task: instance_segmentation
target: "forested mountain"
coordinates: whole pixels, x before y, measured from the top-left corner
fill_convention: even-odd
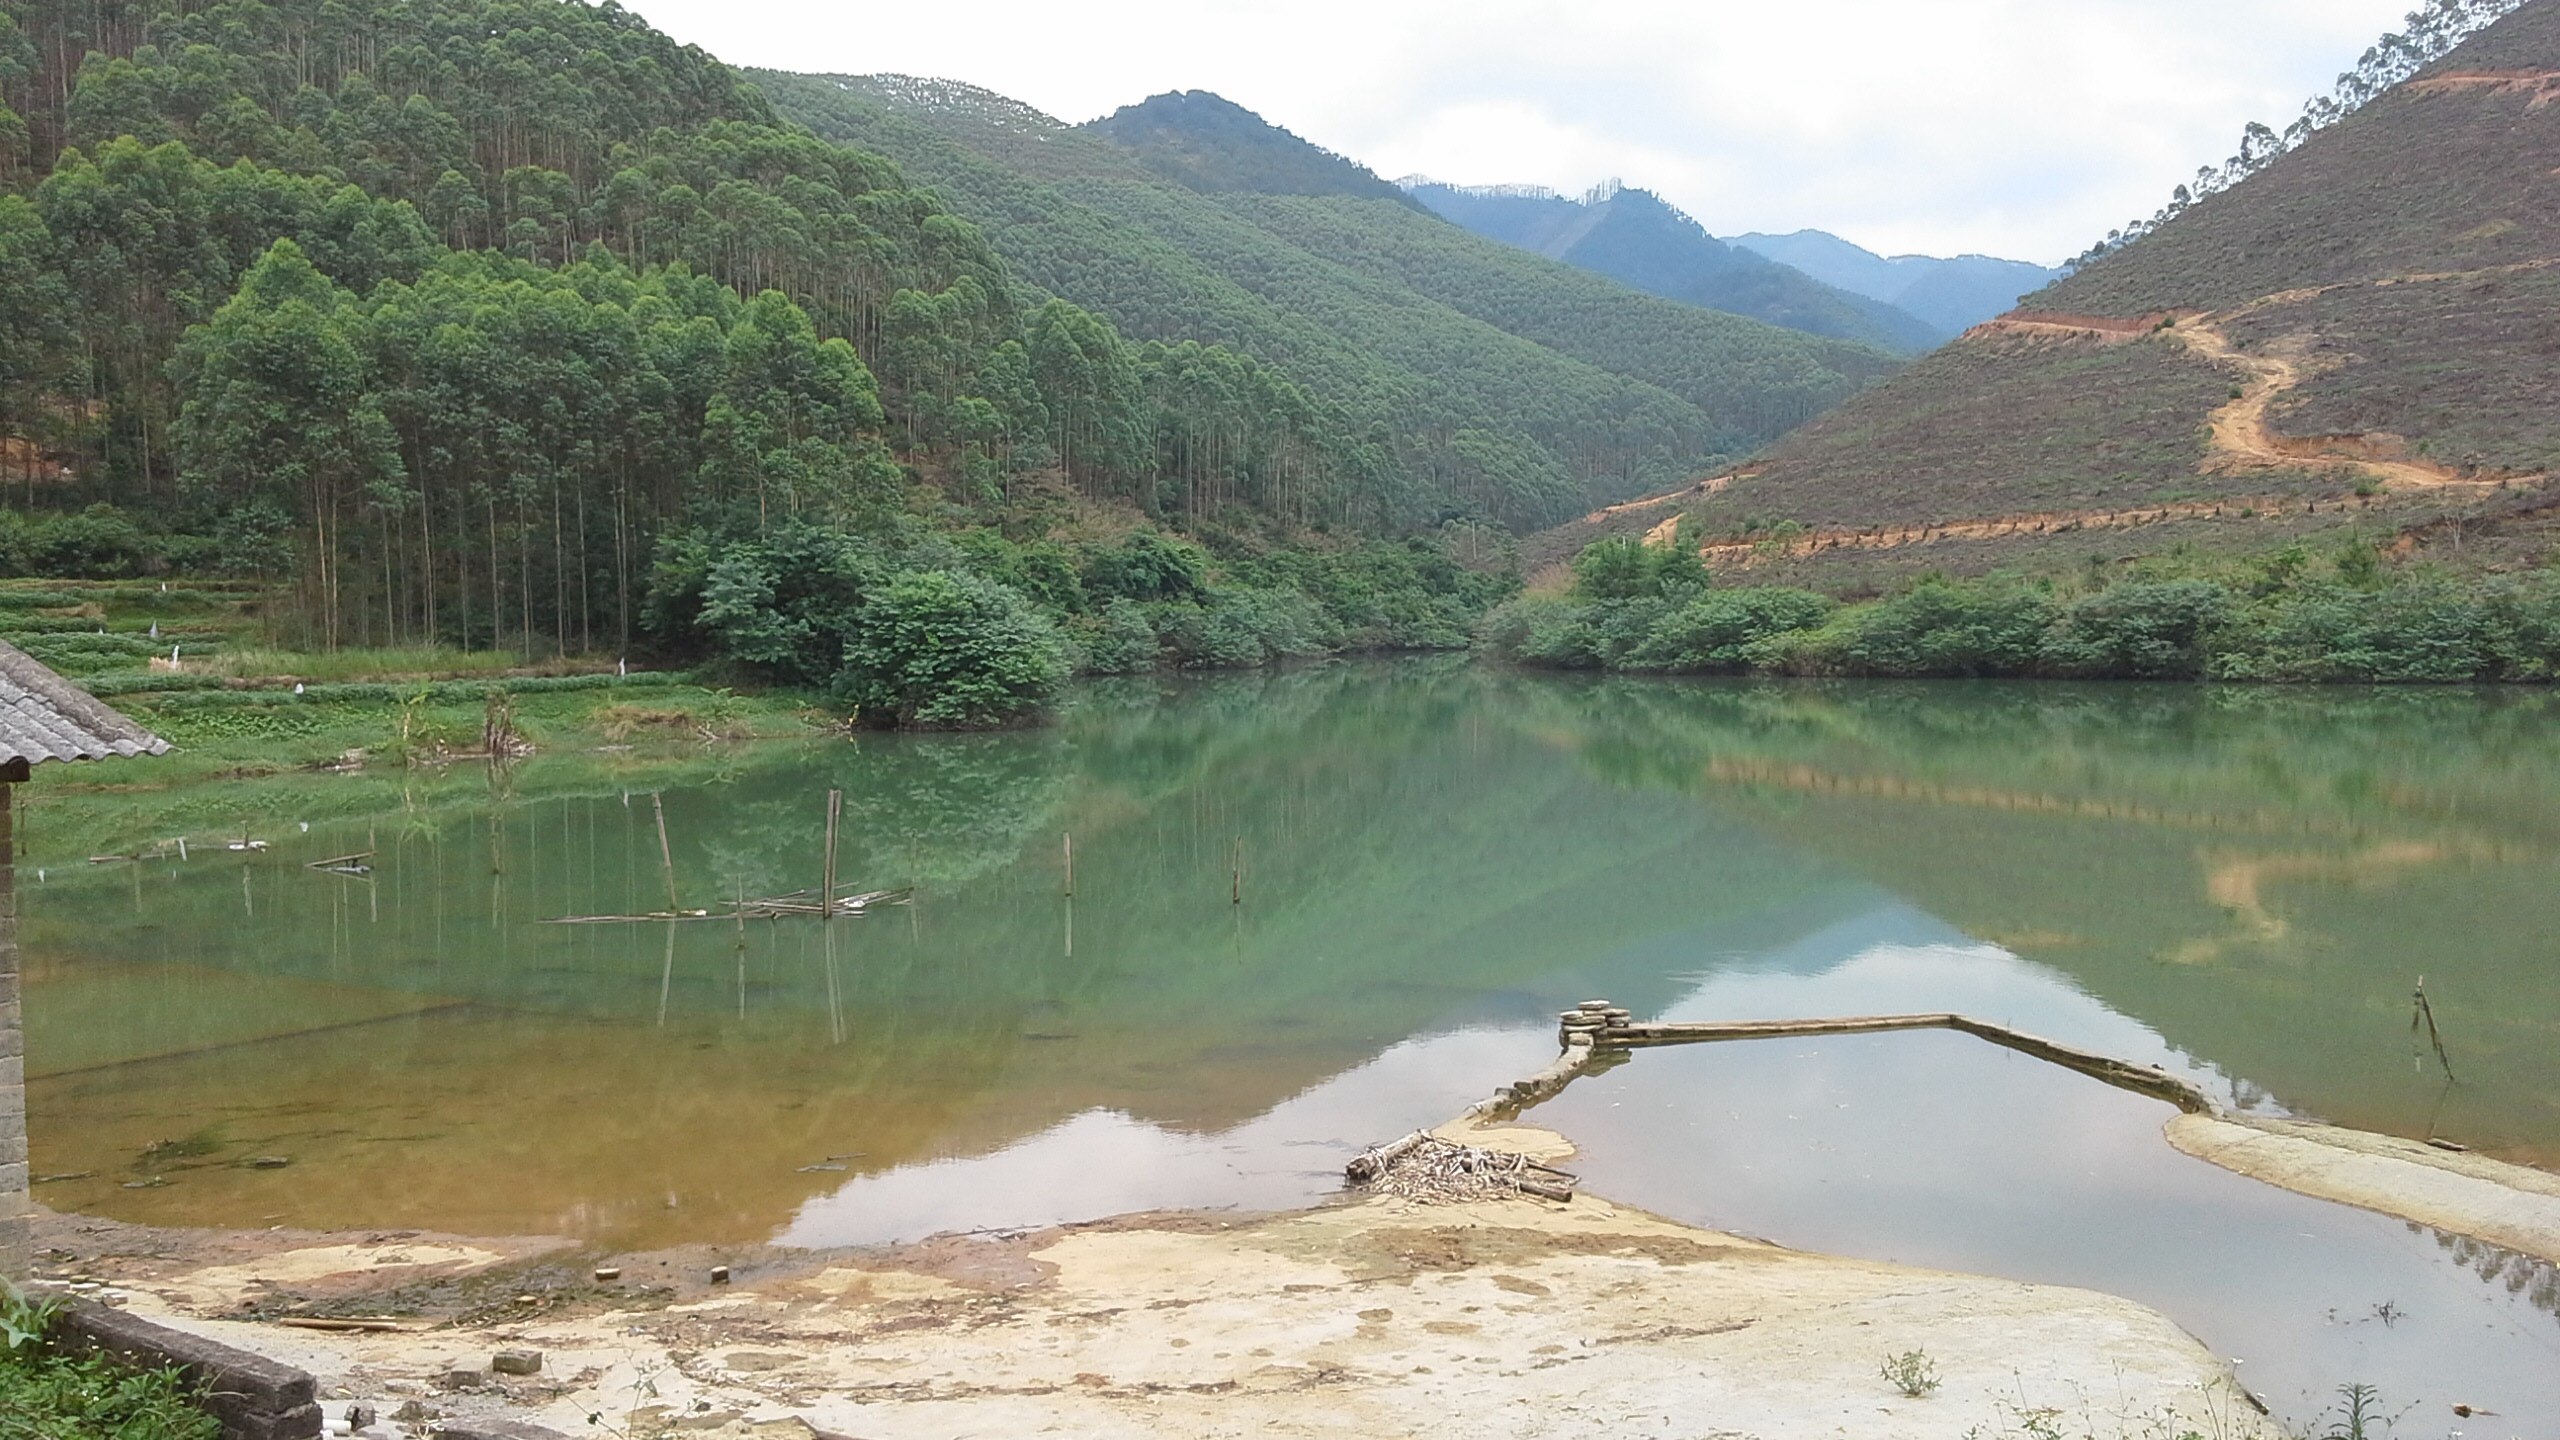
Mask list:
[[[1649,191],[1607,184],[1576,200],[1535,186],[1461,187],[1410,176],[1403,189],[1431,211],[1477,234],[1603,275],[1650,294],[1815,334],[1861,341],[1906,354],[1929,349],[1955,333],[1845,287],[1715,238],[1690,217]]]
[[[1893,367],[1886,354],[1669,303],[1478,238],[1393,199],[1340,193],[1268,195],[1240,188],[1258,175],[1311,173],[1267,158],[1302,142],[1270,127],[1251,146],[1229,139],[1194,154],[1263,156],[1220,182],[1191,167],[1188,184],[1168,180],[1138,151],[980,89],[906,77],[818,77],[759,72],[756,80],[782,111],[821,134],[887,154],[983,228],[1021,282],[1088,307],[1133,338],[1214,340],[1285,372],[1340,421],[1338,432],[1382,492],[1409,497],[1408,514],[1455,508],[1531,525],[1694,472],[1709,456],[1738,454],[1828,408]]]
[[[806,525],[866,540],[880,584],[910,552],[1014,581],[1069,616],[1087,603],[1070,555],[918,548],[917,536],[1001,521],[1035,540],[1050,521],[1016,514],[1051,491],[1182,525],[1237,517],[1272,531],[1400,535],[1444,520],[1534,522],[1756,437],[1652,387],[1565,363],[1512,375],[1493,429],[1408,420],[1395,390],[1346,408],[1340,376],[1314,364],[1322,397],[1276,365],[1222,345],[1218,315],[1172,308],[1141,338],[1018,278],[974,225],[885,159],[782,121],[755,85],[617,7],[556,0],[7,0],[0,4],[0,495],[0,563],[67,573],[149,563],[294,581],[284,612],[315,642],[623,647],[643,626],[691,637],[720,544]],[[1091,600],[1206,596],[1194,557],[1139,576],[1103,555]],[[1858,383],[1831,373],[1793,419]],[[1182,289],[1140,255],[1132,286]]]
[[[1947,258],[1916,255],[1884,257],[1824,231],[1802,230],[1784,235],[1752,233],[1731,237],[1731,243],[1792,267],[1830,285],[1892,305],[1933,325],[1948,338],[2014,307],[2022,297],[2057,279],[2062,271],[2026,262],[1973,254]]]
[[[2281,153],[2028,298],[2017,316],[1990,323],[1774,446],[1730,477],[1545,538],[1541,554],[1566,554],[1597,532],[1657,528],[1684,514],[1724,566],[1857,591],[1911,572],[2102,566],[2160,552],[2247,555],[2299,542],[2318,553],[2371,546],[2473,568],[2539,563],[2549,555],[2560,504],[2560,351],[2550,317],[2560,312],[2560,105],[2560,0],[2440,0],[2414,18],[2422,39],[2390,36],[2366,57],[2376,74],[2393,74],[2394,56],[2436,55],[2407,78],[2296,137]]]
[[[1136,155],[1149,169],[1188,187],[1209,192],[1240,192],[1278,195],[1338,195],[1403,201],[1404,192],[1358,163],[1308,142],[1222,97],[1208,91],[1174,91],[1126,107],[1081,127]]]

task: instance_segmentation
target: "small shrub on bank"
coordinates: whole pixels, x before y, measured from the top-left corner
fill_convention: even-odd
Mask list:
[[[1809,643],[1811,657],[1822,668],[1846,674],[1894,677],[1994,677],[2036,674],[2057,608],[2049,594],[2032,588],[1994,584],[1960,584],[1933,580],[1885,600],[1843,611],[1837,621]]]
[[[1772,588],[1710,591],[1657,618],[1621,663],[1630,670],[1691,674],[1739,673],[1754,669],[1775,669],[1784,666],[1790,641],[1821,626],[1838,607],[1829,597],[1801,590]]]
[[[1710,578],[1696,547],[1678,543],[1654,545],[1623,538],[1599,542],[1584,549],[1574,562],[1574,595],[1580,599],[1602,601],[1681,598],[1706,589]]]
[[[1004,723],[1046,706],[1068,674],[1064,643],[1052,623],[1015,590],[964,572],[923,571],[901,575],[867,600],[860,625],[843,641],[843,665],[830,690],[867,723],[962,728]]]
[[[1115,598],[1104,605],[1098,615],[1085,618],[1072,634],[1079,653],[1078,669],[1087,674],[1112,676],[1153,671],[1158,666],[1160,646],[1155,624],[1141,605],[1125,598]]]
[[[1491,610],[1479,627],[1479,644],[1497,658],[1532,667],[1559,669],[1600,669],[1605,664],[1597,645],[1597,634],[1587,622],[1593,607],[1559,596],[1528,594]]]
[[[1293,590],[1237,588],[1212,591],[1201,604],[1177,607],[1167,612],[1170,645],[1180,665],[1220,668],[1254,667],[1278,660],[1323,655],[1339,647],[1341,629],[1311,597]]]
[[[2287,681],[2448,682],[2497,677],[2486,596],[2447,580],[2371,590],[2344,584],[2309,586],[2271,597],[2250,608],[2211,667],[2216,678]]]
[[[2193,679],[2206,674],[2212,645],[2234,611],[2233,597],[2220,586],[2204,580],[2129,581],[2067,605],[2043,643],[2044,669],[2057,675],[2155,679]]]

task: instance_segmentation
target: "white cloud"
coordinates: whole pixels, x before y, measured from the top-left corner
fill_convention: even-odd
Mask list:
[[[1211,89],[1391,177],[1415,171],[1463,183],[1530,182],[1576,191],[1612,175],[1660,191],[1718,233],[1822,227],[1886,252],[1975,250],[2054,261],[2158,203],[2198,165],[2221,160],[2251,118],[2282,124],[2397,19],[2409,0],[1799,0],[1790,4],[1627,0],[1323,0],[1203,4],[1155,0],[844,7],[807,0],[638,0],[651,22],[734,63],[813,71],[914,73],[964,79],[1077,121],[1171,88]]]

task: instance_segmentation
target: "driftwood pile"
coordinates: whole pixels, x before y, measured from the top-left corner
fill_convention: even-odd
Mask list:
[[[1428,1203],[1453,1203],[1527,1195],[1559,1202],[1572,1200],[1578,1177],[1531,1160],[1523,1155],[1456,1143],[1418,1132],[1365,1151],[1345,1165],[1346,1179],[1354,1185],[1375,1192]]]
[[[786,895],[738,902],[732,906],[731,913],[746,918],[772,919],[787,916],[819,916],[829,913],[814,891],[804,890]],[[909,903],[913,897],[913,887],[834,896],[832,903],[833,913],[840,916],[858,915],[878,906]]]
[[[816,891],[805,890],[782,896],[724,902],[719,909],[677,909],[630,915],[567,916],[546,918],[541,924],[597,924],[740,919],[776,919],[794,916],[825,916],[830,912],[816,897]],[[909,903],[914,897],[913,887],[834,897],[832,914],[836,916],[858,916],[883,906]]]

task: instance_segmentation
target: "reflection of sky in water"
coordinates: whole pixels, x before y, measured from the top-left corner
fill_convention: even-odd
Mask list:
[[[1680,1218],[1814,1250],[2096,1289],[2158,1306],[2235,1361],[2245,1383],[2296,1422],[2308,1421],[2342,1383],[2371,1382],[2430,1434],[2457,1401],[2513,1418],[2560,1415],[2560,1284],[2550,1268],[2451,1243],[2398,1221],[2271,1188],[2177,1153],[2159,1134],[2170,1108],[1960,1034],[1920,1032],[1657,1049],[1579,1083],[1533,1115],[1582,1146],[1581,1170],[1593,1191]],[[1112,1113],[1088,1112],[989,1155],[912,1165],[857,1180],[807,1205],[780,1239],[795,1244],[855,1243],[1103,1216],[1138,1208],[1290,1205],[1334,1192],[1341,1157],[1362,1145],[1444,1119],[1500,1082],[1532,1072],[1552,1053],[1548,1029],[1513,1026],[1418,1037],[1222,1133],[1182,1135]],[[1750,958],[1717,954],[1661,1019],[1708,1020],[1953,1010],[2190,1076],[2227,1099],[2230,1083],[2043,968],[1958,936],[1924,916],[1888,905]],[[2104,1398],[2030,1395],[2036,1405]]]
[[[1443,1123],[1536,1051],[1535,1040],[1520,1031],[1469,1030],[1396,1045],[1378,1058],[1303,1091],[1259,1117],[1213,1135],[1185,1134],[1111,1112],[1089,1111],[991,1154],[912,1165],[858,1179],[805,1205],[777,1242],[796,1246],[886,1242],[957,1230],[1005,1228],[1155,1209],[1278,1208],[1309,1204],[1339,1193],[1342,1160],[1379,1138]]]

